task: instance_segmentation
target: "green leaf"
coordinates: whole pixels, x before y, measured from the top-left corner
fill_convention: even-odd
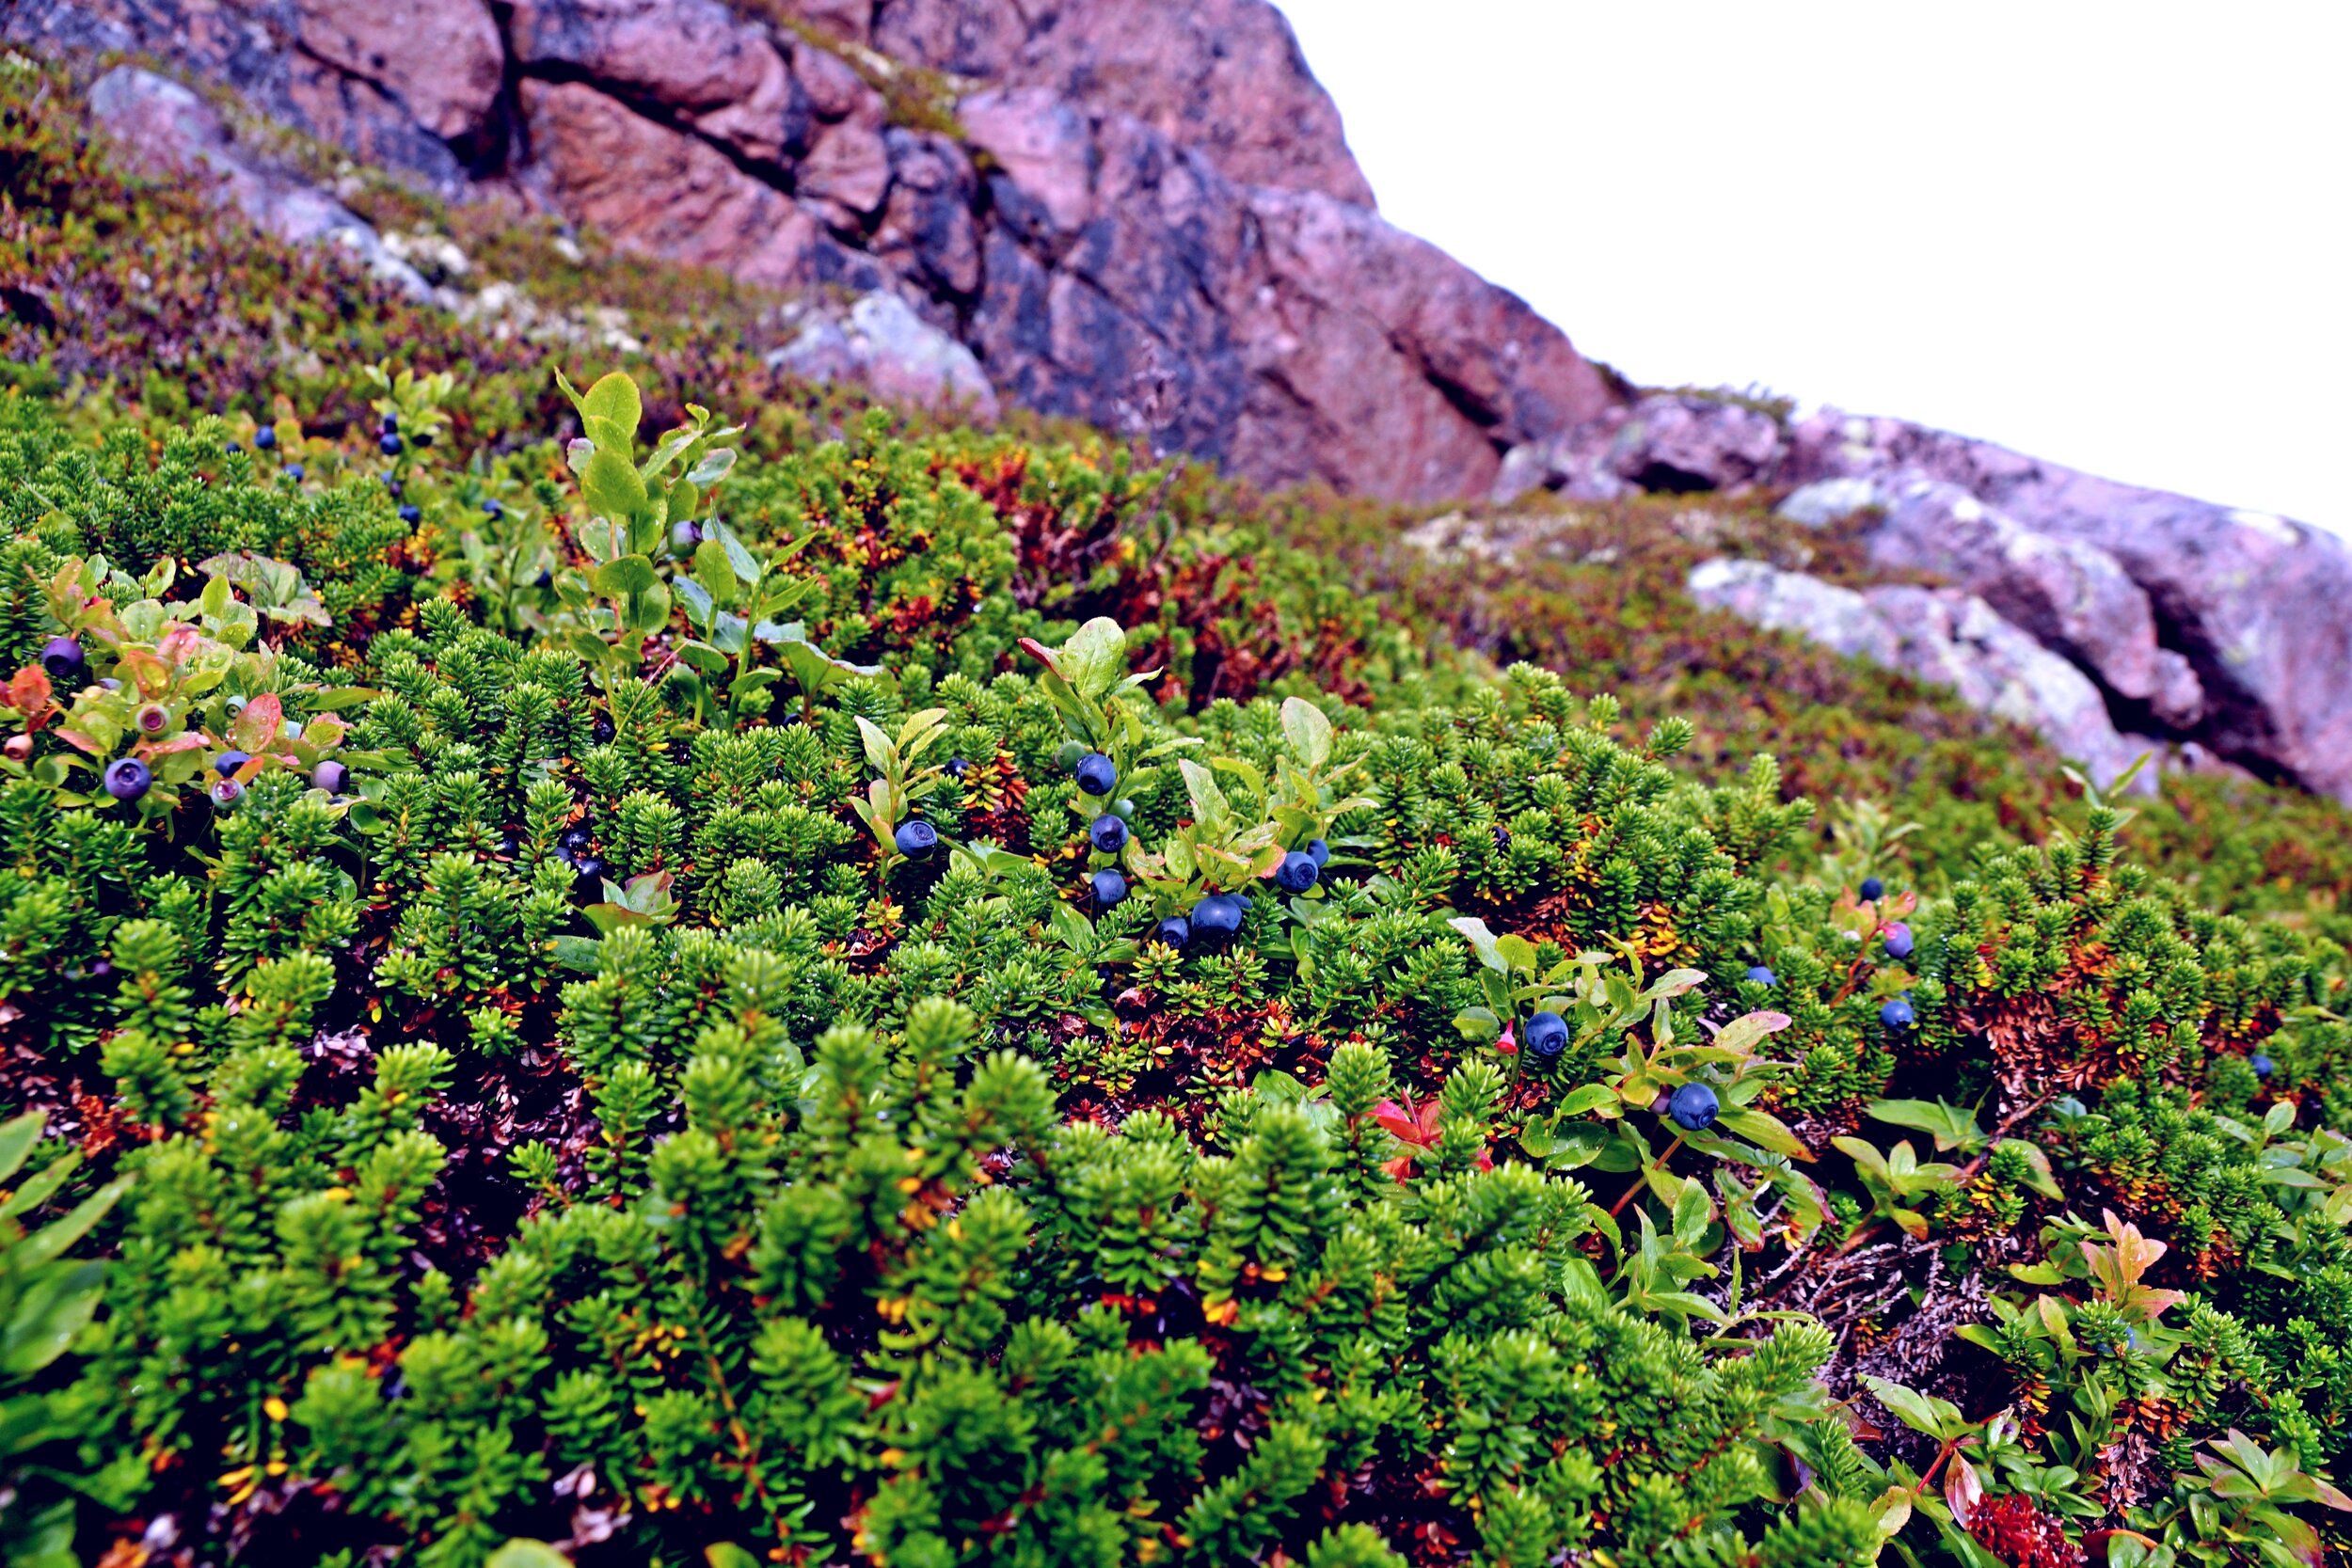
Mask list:
[[[0,1369],[14,1377],[25,1377],[50,1365],[68,1349],[74,1336],[90,1321],[99,1303],[106,1265],[89,1259],[68,1269],[53,1271],[38,1277],[24,1292],[0,1337]]]
[[[1059,651],[1057,672],[1083,697],[1099,702],[1116,685],[1125,670],[1125,637],[1118,622],[1107,617],[1096,617],[1082,625]]]
[[[1745,1053],[1763,1037],[1790,1026],[1792,1021],[1788,1014],[1770,1010],[1758,1010],[1735,1019],[1717,1033],[1711,1043],[1717,1049]]]
[[[1283,702],[1280,711],[1282,727],[1293,751],[1311,768],[1319,768],[1328,762],[1333,745],[1333,728],[1328,719],[1319,707],[1301,697],[1292,696]]]
[[[1502,956],[1496,937],[1482,919],[1471,917],[1454,917],[1447,922],[1470,941],[1479,959],[1486,968],[1506,975],[1510,973],[1509,965]]]
[[[15,1175],[38,1142],[45,1124],[45,1112],[27,1111],[0,1125],[0,1182]]]
[[[643,555],[626,555],[598,568],[591,581],[597,593],[615,598],[629,597],[644,594],[660,585],[659,573],[650,561]]]
[[[596,514],[616,522],[630,522],[646,514],[649,497],[643,481],[627,459],[600,449],[590,457],[580,476],[582,496]]]
[[[1719,1111],[1719,1125],[1724,1129],[1761,1148],[1795,1159],[1809,1161],[1815,1157],[1788,1127],[1771,1115],[1751,1109],[1726,1106]]]
[[[732,608],[739,596],[741,586],[729,554],[724,546],[715,539],[705,539],[696,548],[693,558],[693,578],[719,606]]]
[[[642,420],[642,400],[636,383],[624,372],[612,372],[598,379],[584,397],[575,400],[588,436],[601,448],[613,449],[625,453],[631,449]]]
[[[518,1538],[511,1540],[489,1556],[485,1568],[572,1568],[571,1560],[552,1546],[538,1541]],[[713,1559],[713,1568],[733,1568],[732,1564],[721,1565]]]

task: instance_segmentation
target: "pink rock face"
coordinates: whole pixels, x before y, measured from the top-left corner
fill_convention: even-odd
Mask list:
[[[446,140],[470,139],[484,130],[502,84],[504,47],[488,6],[481,0],[370,0],[362,5],[341,0],[298,0],[296,11],[303,48],[342,73],[371,85],[403,106],[420,128]]]
[[[872,36],[877,48],[932,68],[1013,86],[1041,87],[1090,113],[1137,118],[1175,143],[1200,150],[1218,171],[1236,183],[1315,191],[1355,205],[1373,206],[1373,193],[1344,145],[1338,110],[1308,70],[1289,26],[1276,8],[1258,0],[883,0]]]
[[[741,173],[726,157],[695,137],[666,129],[628,110],[612,98],[580,83],[526,83],[522,97],[530,134],[548,153],[533,172],[556,206],[622,243],[728,270],[753,281],[783,286],[806,280],[810,255],[822,235],[816,221],[779,193]]]
[[[398,0],[370,11],[334,0],[180,0],[169,13],[155,0],[9,0],[0,32],[145,48],[238,85],[266,112],[450,190],[533,202],[630,245],[770,284],[889,291],[929,325],[956,332],[997,389],[1024,402],[1211,458],[1264,483],[1316,479],[1346,490],[1415,501],[1451,499],[1492,484],[1503,450],[1553,439],[1611,406],[1612,393],[1557,330],[1439,252],[1380,220],[1328,99],[1307,72],[1286,24],[1263,0],[875,0],[863,6],[821,0],[516,0],[496,27],[486,0]],[[897,123],[878,82],[955,96],[955,130]],[[299,48],[263,25],[283,4],[309,19]]]
[[[510,26],[517,58],[527,71],[560,67],[586,73],[609,90],[633,94],[686,118],[700,132],[755,159],[776,161],[783,154],[793,94],[791,73],[764,29],[743,20],[716,0],[519,0]]]

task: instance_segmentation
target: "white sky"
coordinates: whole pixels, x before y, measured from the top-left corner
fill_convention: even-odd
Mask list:
[[[1278,0],[1343,115],[1348,138],[1388,216],[1522,295],[1593,355],[1644,384],[1762,385],[1803,401],[1910,418],[2124,480],[2352,530],[2352,4],[2245,1],[2200,7],[2058,0],[1860,4],[1629,0]]]

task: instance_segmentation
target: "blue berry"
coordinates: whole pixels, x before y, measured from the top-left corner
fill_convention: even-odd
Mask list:
[[[600,895],[604,867],[601,861],[592,856],[581,856],[572,862],[576,887],[584,895]]]
[[[258,450],[266,451],[274,450],[278,444],[278,438],[274,427],[269,425],[262,425],[255,432],[254,444]]]
[[[405,488],[401,481],[391,474],[388,473],[383,476],[383,482],[388,491],[394,499],[401,499],[405,494]]]
[[[586,827],[576,825],[564,830],[558,837],[559,849],[576,856],[588,852],[592,847],[592,834]]]
[[[226,444],[225,451],[228,454],[237,454],[243,451],[242,444],[231,441]]]
[[[1777,985],[1777,979],[1772,970],[1766,966],[1758,965],[1748,968],[1745,977],[1748,981],[1769,988]]]
[[[1319,837],[1311,841],[1306,847],[1305,852],[1311,858],[1319,870],[1327,864],[1331,851],[1327,842]]]
[[[330,795],[343,793],[349,782],[348,768],[341,762],[330,759],[318,763],[311,772],[311,782],[314,786],[326,791]]]
[[[87,657],[80,643],[72,638],[60,636],[49,640],[43,646],[39,661],[54,682],[63,683],[79,679],[87,671]]]
[[[214,759],[213,768],[217,774],[225,778],[231,776],[251,760],[248,752],[232,749],[223,752]]]
[[[1105,813],[1094,818],[1089,829],[1089,839],[1096,850],[1106,853],[1116,853],[1127,844],[1129,834],[1126,824],[1115,815]]]
[[[382,433],[387,435],[397,434],[399,427],[399,419],[396,412],[386,412],[381,416],[380,428]]]
[[[1072,772],[1078,788],[1087,795],[1100,797],[1110,795],[1117,783],[1118,775],[1116,768],[1111,759],[1100,752],[1088,752],[1080,758]]]
[[[1884,887],[1881,879],[1874,876],[1863,879],[1859,887],[1859,895],[1862,900],[1867,902],[1875,902],[1883,896]]]
[[[488,516],[495,518],[502,516],[503,511],[501,503],[494,499],[484,500],[481,504],[481,510]],[[428,441],[420,436],[418,443],[420,446],[428,445]]]
[[[1677,1125],[1687,1132],[1703,1132],[1716,1123],[1720,1109],[1719,1097],[1709,1085],[1692,1082],[1675,1090],[1668,1102],[1668,1115]]]
[[[1888,927],[1883,940],[1884,951],[1889,958],[1899,960],[1908,958],[1915,951],[1915,939],[1907,924],[1898,922]]]
[[[413,526],[421,521],[421,509],[412,504],[400,506],[397,515],[402,523]]]
[[[1910,1029],[1915,1022],[1915,1008],[1907,998],[1899,996],[1886,1002],[1880,1010],[1881,1022],[1889,1030],[1899,1031]]]
[[[379,436],[379,450],[385,456],[397,456],[404,451],[403,439],[396,434],[388,432]]]
[[[1093,873],[1090,882],[1090,890],[1096,906],[1105,909],[1117,906],[1124,901],[1128,893],[1127,881],[1117,869],[1105,868]]]
[[[533,578],[532,586],[540,590],[548,590],[553,587],[554,578],[551,569],[542,568]]]
[[[149,792],[152,783],[152,774],[147,764],[135,758],[125,757],[109,764],[103,775],[103,784],[109,794],[119,800],[126,802],[135,801]]]
[[[1239,899],[1230,895],[1212,894],[1200,900],[1191,911],[1190,921],[1192,929],[1205,936],[1229,936],[1239,930],[1245,908]]]
[[[914,860],[921,860],[930,856],[937,847],[938,837],[936,831],[930,823],[920,820],[911,820],[898,827],[893,839],[900,853]]]
[[[681,520],[671,527],[669,537],[670,546],[674,553],[683,556],[691,553],[700,541],[700,531],[691,521]]]
[[[1179,915],[1163,918],[1157,923],[1153,932],[1153,939],[1176,949],[1187,945],[1191,931],[1190,923],[1185,917]]]
[[[1560,1014],[1547,1010],[1537,1012],[1529,1019],[1522,1036],[1523,1045],[1531,1057],[1548,1061],[1560,1056],[1568,1042],[1569,1033],[1565,1022]]]
[[[296,463],[287,465],[283,472],[288,479],[297,482],[302,481],[306,476],[306,470],[303,465]]]
[[[1311,855],[1301,851],[1294,851],[1286,855],[1277,870],[1275,879],[1285,892],[1301,895],[1314,886],[1319,877],[1319,867]]]
[[[950,758],[945,766],[945,771],[952,778],[961,781],[969,774],[972,765],[968,759],[960,756]]]
[[[2256,1053],[2249,1057],[2249,1064],[2259,1079],[2266,1080],[2271,1077],[2275,1069],[2275,1062],[2267,1054]]]

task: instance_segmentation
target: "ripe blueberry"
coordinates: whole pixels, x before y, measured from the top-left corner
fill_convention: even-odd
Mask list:
[[[898,827],[894,835],[894,841],[899,852],[912,860],[921,860],[930,855],[938,844],[938,833],[930,823],[920,820],[911,820]]]
[[[127,802],[135,801],[149,792],[152,783],[152,774],[147,764],[135,758],[123,757],[108,765],[103,775],[104,787],[116,800]]]
[[[1694,1083],[1684,1085],[1673,1092],[1668,1104],[1668,1115],[1674,1122],[1687,1132],[1703,1132],[1714,1124],[1719,1115],[1720,1103],[1716,1093],[1708,1085]]]
[[[314,786],[325,790],[331,795],[342,793],[349,783],[348,770],[343,763],[330,759],[318,763],[311,772],[311,782]]]
[[[397,515],[401,522],[412,526],[421,521],[421,509],[411,503],[399,508]]]
[[[1102,797],[1109,794],[1117,783],[1117,770],[1110,758],[1101,752],[1089,752],[1080,758],[1072,772],[1078,788],[1089,796]]]
[[[1543,1060],[1549,1060],[1560,1055],[1568,1042],[1568,1029],[1565,1020],[1558,1013],[1547,1010],[1537,1012],[1529,1019],[1522,1036],[1525,1050],[1533,1057]]]
[[[1325,840],[1318,838],[1311,841],[1306,847],[1305,852],[1311,858],[1319,870],[1327,864],[1330,853],[1329,847]]]
[[[533,587],[542,590],[552,589],[554,578],[551,569],[542,568],[533,579]]]
[[[278,438],[274,426],[263,425],[257,429],[254,438],[254,445],[258,450],[266,451],[274,450],[278,444]]]
[[[1750,967],[1746,973],[1745,977],[1748,981],[1770,988],[1777,984],[1776,975],[1769,967],[1759,965]]]
[[[2249,1064],[2259,1079],[2266,1080],[2271,1077],[2275,1069],[2275,1062],[2267,1054],[2256,1053],[2249,1057]]]
[[[1105,868],[1094,873],[1091,879],[1090,889],[1095,904],[1104,909],[1114,907],[1124,901],[1128,893],[1127,881],[1118,870]]]
[[[1319,877],[1319,867],[1311,856],[1302,851],[1293,851],[1285,856],[1277,870],[1275,879],[1285,892],[1302,894],[1314,886]]]
[[[306,476],[306,470],[303,465],[296,463],[287,465],[283,471],[286,477],[296,482],[302,481]]]
[[[1883,896],[1884,887],[1881,879],[1874,876],[1863,879],[1858,889],[1861,899],[1867,902],[1875,902]]]
[[[396,411],[387,411],[380,418],[380,431],[385,434],[395,434],[399,428],[399,419]]]
[[[1881,1022],[1888,1029],[1894,1031],[1908,1030],[1915,1022],[1915,1012],[1908,998],[1899,996],[1886,1002],[1880,1010]]]
[[[405,494],[405,486],[393,474],[388,473],[382,477],[386,487],[392,498],[396,499],[402,499]]]
[[[240,443],[231,441],[226,444],[225,451],[227,454],[236,454],[241,452],[243,449]]]
[[[1243,919],[1244,907],[1238,898],[1226,894],[1213,894],[1204,897],[1194,906],[1190,915],[1191,927],[1204,936],[1230,936],[1238,930]]]
[[[494,499],[484,500],[481,504],[481,509],[488,517],[497,518],[503,515],[502,504]],[[418,442],[420,446],[429,445],[429,441],[421,436]]]
[[[945,766],[945,771],[952,778],[961,781],[969,774],[972,765],[968,759],[960,756],[950,758]]]
[[[1094,818],[1089,829],[1089,840],[1097,850],[1106,853],[1116,853],[1126,845],[1129,835],[1126,824],[1115,815],[1104,813]]]
[[[395,433],[386,432],[379,438],[379,450],[386,456],[397,456],[404,451],[404,444],[401,437]]]
[[[50,640],[44,644],[40,658],[42,667],[54,682],[61,683],[79,679],[87,670],[87,657],[81,645],[75,639],[60,636]]]
[[[1888,927],[1883,940],[1884,951],[1889,958],[1899,960],[1908,958],[1914,953],[1915,943],[1913,933],[1905,923],[1897,922]]]
[[[1165,917],[1157,923],[1153,932],[1153,939],[1175,948],[1182,948],[1188,942],[1191,929],[1189,921],[1183,915]]]

